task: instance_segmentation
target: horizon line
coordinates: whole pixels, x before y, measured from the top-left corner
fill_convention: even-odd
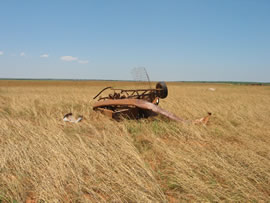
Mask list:
[[[42,81],[81,81],[111,81],[136,82],[147,82],[149,81],[137,80],[125,80],[107,79],[79,79],[63,78],[65,79],[57,78],[0,78],[0,80],[23,80]],[[258,84],[270,84],[270,82],[265,82],[247,81],[241,81],[219,80],[221,81],[215,80],[217,81],[213,80],[178,80],[166,81],[165,79],[165,82],[186,82],[205,83],[239,83]],[[152,81],[149,82],[159,82],[154,80]]]

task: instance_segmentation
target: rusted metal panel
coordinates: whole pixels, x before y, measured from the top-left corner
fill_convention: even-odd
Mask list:
[[[95,110],[98,110],[105,115],[109,117],[113,118],[113,111],[108,109],[102,108],[98,108]]]
[[[167,117],[173,120],[179,121],[183,121],[185,120],[171,113],[152,103],[148,102],[144,100],[136,99],[116,99],[114,100],[109,100],[99,101],[95,103],[93,107],[94,109],[102,107],[116,106],[125,106],[129,107],[134,106],[142,109],[149,110]]]

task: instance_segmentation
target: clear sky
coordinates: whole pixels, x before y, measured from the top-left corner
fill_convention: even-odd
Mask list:
[[[94,1],[88,0],[66,1],[56,0],[26,0],[3,0],[0,4],[0,78],[61,78],[84,79],[132,79],[131,69],[135,67],[145,67],[152,80],[173,80],[188,81],[192,80],[223,81],[251,81],[270,82],[270,0],[264,0],[159,0],[98,0]]]

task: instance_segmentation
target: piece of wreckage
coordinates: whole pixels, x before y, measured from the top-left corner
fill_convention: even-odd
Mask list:
[[[63,121],[67,122],[76,123],[80,122],[83,118],[83,116],[80,116],[76,119],[73,115],[72,113],[69,113],[65,115],[64,114]]]
[[[122,118],[134,119],[138,119],[151,117],[159,114],[168,118],[175,121],[182,122],[198,124],[202,124],[206,125],[208,123],[211,113],[204,117],[193,121],[183,119],[170,112],[167,111],[158,106],[160,99],[165,99],[168,95],[168,90],[167,86],[165,82],[158,82],[155,89],[118,89],[111,87],[107,87],[103,89],[93,98],[98,100],[93,106],[93,110],[99,111],[108,116],[114,119],[119,120]],[[106,96],[102,96],[105,90],[109,90],[112,92]]]

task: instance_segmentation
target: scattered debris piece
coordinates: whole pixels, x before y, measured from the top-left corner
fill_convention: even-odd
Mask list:
[[[216,91],[216,88],[208,88],[209,91]]]
[[[76,123],[80,122],[83,118],[83,116],[79,116],[76,120],[74,117],[72,113],[70,113],[66,114],[63,118],[63,121],[68,122]]]
[[[213,113],[208,112],[208,115],[199,119],[194,120],[193,123],[196,124],[202,124],[207,125],[209,121],[210,117],[212,114]]]

